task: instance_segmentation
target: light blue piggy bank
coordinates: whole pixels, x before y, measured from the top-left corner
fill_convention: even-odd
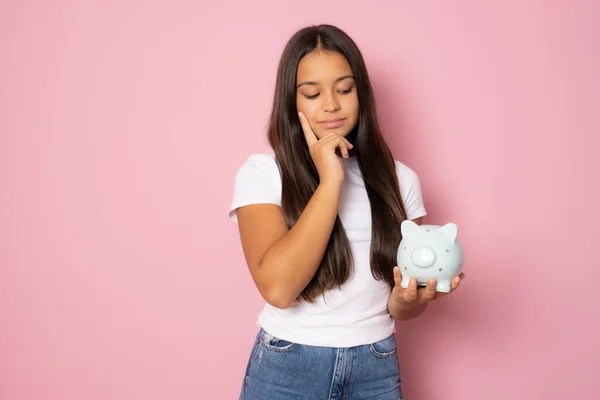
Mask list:
[[[437,292],[451,292],[451,280],[459,274],[462,268],[463,260],[463,251],[460,243],[457,239],[458,227],[453,223],[449,223],[443,226],[433,225],[418,225],[410,220],[405,220],[401,225],[402,238],[397,255],[398,266],[400,267],[402,276],[401,287],[407,288],[411,275],[418,279],[418,285],[424,285],[428,279],[433,278],[437,279]]]

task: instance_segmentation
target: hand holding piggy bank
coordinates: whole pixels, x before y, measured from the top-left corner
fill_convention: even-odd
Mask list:
[[[433,278],[437,280],[436,290],[440,292],[451,292],[451,280],[460,274],[463,262],[463,251],[460,243],[457,239],[458,227],[453,223],[449,223],[443,226],[433,225],[418,225],[410,220],[405,220],[401,225],[402,238],[397,255],[397,259],[402,275],[401,287],[408,288],[410,276],[414,276],[417,280],[419,285],[425,285],[428,279]]]

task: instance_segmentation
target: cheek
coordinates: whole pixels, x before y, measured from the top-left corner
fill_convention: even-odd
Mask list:
[[[314,123],[317,116],[318,109],[317,102],[313,101],[308,101],[303,97],[299,97],[297,100],[297,111],[302,112],[307,118],[311,123]]]
[[[359,108],[359,104],[357,96],[355,95],[353,98],[349,99],[348,109],[352,111],[351,112],[354,118],[358,118]]]

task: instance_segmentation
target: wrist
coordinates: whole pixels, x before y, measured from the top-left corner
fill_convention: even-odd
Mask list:
[[[322,190],[326,190],[341,191],[342,185],[343,185],[343,181],[339,180],[330,180],[326,181],[321,181],[318,186],[318,188],[322,188]]]

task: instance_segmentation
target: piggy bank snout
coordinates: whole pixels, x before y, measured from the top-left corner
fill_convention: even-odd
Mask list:
[[[422,268],[427,268],[432,266],[435,262],[436,258],[436,254],[433,248],[429,246],[423,245],[415,248],[412,253],[411,258],[412,263],[416,266]]]

